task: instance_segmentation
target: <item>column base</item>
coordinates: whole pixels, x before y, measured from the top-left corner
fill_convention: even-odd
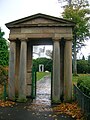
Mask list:
[[[72,102],[72,98],[67,99],[69,98],[64,98],[64,102],[71,103]]]
[[[24,96],[20,96],[17,100],[17,102],[27,102],[27,98]]]
[[[55,100],[55,98],[51,100],[51,103],[54,104],[60,104],[61,102],[61,100],[59,100],[56,98]]]
[[[14,97],[8,97],[8,99],[12,101],[16,101],[16,98]]]

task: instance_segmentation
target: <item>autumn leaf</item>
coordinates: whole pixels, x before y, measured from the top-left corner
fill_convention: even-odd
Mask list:
[[[7,106],[12,107],[14,107],[12,106],[16,103],[11,101],[6,101],[0,100],[0,106],[3,107],[9,107]]]
[[[83,114],[81,110],[78,106],[77,103],[73,102],[74,103],[63,103],[59,105],[57,105],[57,106],[53,108],[53,111],[58,114],[62,114],[62,113],[66,114],[70,116],[72,116],[72,118],[75,118],[79,120],[83,117]]]

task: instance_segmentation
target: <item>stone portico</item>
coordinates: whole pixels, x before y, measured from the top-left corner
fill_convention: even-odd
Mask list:
[[[6,25],[10,30],[9,40],[10,42],[10,48],[9,67],[9,99],[14,100],[15,98],[15,96],[17,96],[19,100],[25,100],[26,98],[26,96],[31,96],[32,88],[32,51],[33,45],[53,45],[53,71],[52,88],[51,92],[52,96],[52,101],[55,102],[60,102],[61,97],[64,96],[64,101],[70,101],[72,98],[72,28],[74,27],[74,23],[70,21],[64,19],[51,16],[38,13],[40,14],[37,14],[24,18],[8,23]]]

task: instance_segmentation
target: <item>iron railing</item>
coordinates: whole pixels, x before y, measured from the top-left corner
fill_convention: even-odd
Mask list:
[[[75,100],[79,103],[78,104],[82,110],[84,112],[88,115],[90,115],[90,97],[86,95],[75,85],[74,86],[74,96]]]
[[[36,96],[36,70],[35,72],[34,68],[32,68],[32,94],[31,95],[34,100]]]

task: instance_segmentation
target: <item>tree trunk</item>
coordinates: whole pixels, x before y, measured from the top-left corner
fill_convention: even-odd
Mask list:
[[[72,0],[70,0],[68,2],[70,7]]]

